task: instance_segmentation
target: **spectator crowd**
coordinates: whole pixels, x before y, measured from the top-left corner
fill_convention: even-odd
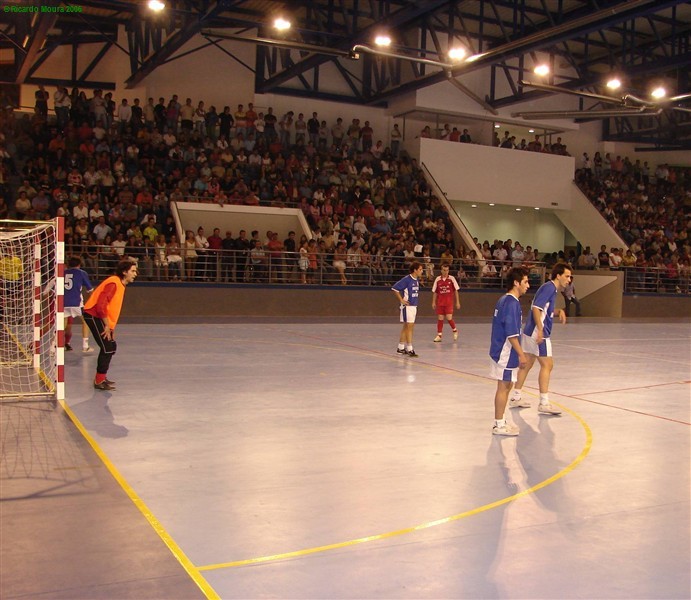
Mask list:
[[[585,152],[581,158],[576,173],[576,183],[627,245],[629,249],[601,247],[597,256],[588,249],[579,258],[578,267],[629,269],[631,274],[630,290],[640,289],[645,278],[654,279],[656,288],[648,291],[689,291],[691,248],[689,239],[691,188],[691,168],[672,168],[667,164],[661,164],[652,169],[646,161],[636,160],[632,162],[629,158],[596,152],[592,158]]]
[[[154,98],[115,101],[109,92],[56,89],[51,97],[55,116],[49,115],[50,94],[42,87],[36,92],[35,115],[16,118],[9,107],[0,112],[0,217],[35,220],[64,216],[67,255],[79,255],[88,270],[97,271],[127,254],[150,266],[150,276],[168,279],[260,280],[316,282],[316,273],[328,272],[335,283],[387,283],[406,273],[412,259],[425,263],[425,280],[433,280],[435,262],[450,262],[462,281],[494,281],[511,265],[579,259],[556,255],[539,256],[537,250],[511,240],[487,242],[467,251],[456,244],[447,210],[432,194],[415,160],[399,153],[401,134],[396,124],[386,143],[379,139],[369,122],[354,118],[346,125],[341,117],[329,125],[316,113],[257,111],[251,103],[218,109],[201,101]],[[636,266],[677,264],[680,275],[688,265],[687,221],[682,207],[689,182],[664,166],[651,175],[646,165],[596,156],[588,167],[585,162],[576,174],[577,182],[632,248]],[[303,211],[313,238],[289,236],[281,241],[275,233],[215,231],[207,238],[203,230],[187,231],[179,240],[169,203],[177,200],[262,206],[297,206]],[[568,154],[560,138],[553,144],[516,142],[507,130],[503,140],[494,140],[499,147]],[[469,132],[445,126],[439,138],[472,143]],[[622,255],[622,267],[631,260]],[[432,136],[428,127],[420,135]]]

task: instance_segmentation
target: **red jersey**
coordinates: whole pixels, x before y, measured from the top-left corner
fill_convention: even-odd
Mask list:
[[[449,275],[446,279],[439,276],[435,279],[432,289],[432,292],[437,294],[439,303],[448,301],[453,302],[454,296],[454,292],[460,289],[460,288],[454,276]]]

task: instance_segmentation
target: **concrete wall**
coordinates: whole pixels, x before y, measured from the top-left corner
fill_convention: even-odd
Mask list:
[[[574,171],[574,159],[570,157],[530,152],[515,151],[487,146],[460,144],[431,139],[420,139],[420,159],[428,168],[449,200],[492,203],[523,207],[536,207],[566,210],[571,208],[571,187]]]
[[[266,287],[249,285],[175,284],[157,284],[137,282],[128,288],[123,313],[123,320],[189,319],[211,317],[350,317],[354,318],[385,317],[396,323],[398,319],[398,304],[389,288],[352,288],[307,286]],[[583,290],[582,305],[584,317],[628,317],[671,318],[688,317],[691,313],[691,298],[663,296],[622,296],[619,291],[620,281],[611,282],[588,295],[587,274],[577,274],[577,291]],[[473,290],[461,289],[461,310],[456,312],[459,317],[477,317],[489,319],[502,290]],[[431,306],[431,291],[426,287],[421,293],[419,314],[422,318],[434,316]],[[524,312],[528,310],[533,294],[528,294],[521,299]]]

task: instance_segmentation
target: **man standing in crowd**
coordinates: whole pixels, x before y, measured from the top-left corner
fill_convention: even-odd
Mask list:
[[[573,302],[576,308],[576,317],[581,317],[581,306],[579,301],[576,295],[575,288],[573,282],[573,275],[570,275],[568,283],[562,292],[562,296],[564,297],[565,301],[565,310],[567,318],[570,316],[570,306]]]
[[[518,373],[523,371],[528,360],[521,346],[519,339],[521,332],[522,316],[519,298],[525,294],[529,288],[527,269],[520,267],[510,269],[506,281],[506,294],[499,299],[495,307],[492,324],[490,351],[491,362],[490,377],[497,381],[494,403],[495,408],[493,434],[503,436],[516,436],[520,433],[515,426],[506,422],[505,413],[509,393],[513,384],[517,381]]]
[[[555,310],[557,292],[563,292],[570,280],[571,271],[567,263],[558,263],[552,270],[551,279],[540,287],[534,297],[526,324],[523,332],[521,344],[523,349],[528,356],[526,368],[519,370],[517,382],[511,396],[510,408],[527,408],[531,406],[530,402],[521,398],[522,388],[529,372],[537,358],[540,368],[538,379],[540,396],[538,412],[542,414],[555,415],[561,414],[560,410],[550,404],[548,392],[551,372],[553,368],[552,349],[550,337],[553,323],[553,318],[556,313],[562,323],[566,323],[566,313],[561,309]]]
[[[83,317],[100,348],[100,352],[97,361],[97,368],[94,383],[94,389],[109,391],[115,389],[115,383],[107,378],[107,373],[113,356],[118,348],[113,334],[121,312],[126,286],[134,281],[138,275],[137,265],[129,260],[121,260],[117,265],[114,275],[104,280],[95,290],[85,304],[83,311]]]
[[[410,273],[393,285],[392,290],[399,302],[400,308],[400,322],[403,323],[398,346],[396,353],[414,357],[420,356],[415,352],[413,345],[413,333],[419,299],[419,279],[423,271],[423,265],[417,261],[413,261],[410,265]]]

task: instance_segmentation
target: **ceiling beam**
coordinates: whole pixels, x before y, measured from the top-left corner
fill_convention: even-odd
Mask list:
[[[448,0],[428,0],[424,2],[419,2],[401,9],[394,13],[390,17],[379,22],[374,23],[358,32],[356,36],[339,42],[329,50],[337,49],[343,51],[348,51],[358,42],[365,40],[376,31],[383,27],[394,29],[405,25],[417,19],[422,15],[430,13],[443,6],[448,6]],[[266,93],[309,70],[314,68],[330,60],[329,55],[311,54],[284,71],[267,79],[257,87],[257,93]]]
[[[139,67],[125,82],[126,88],[130,89],[135,87],[158,67],[165,63],[177,51],[196,34],[198,34],[207,23],[211,19],[222,9],[219,1],[214,1],[203,14],[191,19],[177,31],[167,39],[162,48],[143,61]]]
[[[661,10],[678,3],[678,0],[631,0],[620,5],[600,10],[572,21],[568,21],[498,46],[480,54],[473,61],[465,62],[450,70],[454,77],[496,64],[509,58],[516,57],[531,51],[547,48],[578,36],[586,34],[651,11]],[[447,74],[441,71],[406,83],[374,96],[371,100],[382,101],[389,97],[445,81]]]
[[[57,15],[53,14],[43,14],[39,13],[36,25],[30,33],[29,38],[28,47],[22,57],[18,60],[15,83],[20,84],[24,83],[43,45],[47,38],[48,33],[55,24],[57,20]],[[16,58],[22,54],[18,49],[15,53]]]

